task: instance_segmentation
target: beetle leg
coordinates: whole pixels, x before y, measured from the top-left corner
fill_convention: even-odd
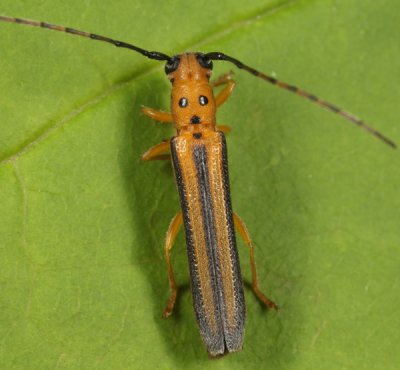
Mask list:
[[[163,312],[162,316],[165,318],[169,317],[172,313],[175,303],[177,295],[177,287],[172,266],[170,258],[170,254],[177,235],[182,224],[183,220],[182,212],[178,212],[174,217],[171,222],[168,229],[166,236],[164,250],[165,248],[165,253],[168,271],[169,280],[169,284],[171,292],[166,306]]]
[[[264,295],[259,288],[255,261],[254,256],[254,247],[247,229],[244,223],[236,213],[233,213],[234,224],[236,229],[242,237],[244,241],[249,248],[250,252],[250,258],[252,277],[252,289],[257,298],[268,307],[277,310],[278,306],[271,300]]]
[[[169,140],[166,140],[152,147],[145,152],[141,157],[142,159],[146,161],[155,160],[160,160],[171,159],[171,155],[169,153],[170,148],[170,144]]]
[[[216,130],[225,133],[225,134],[230,132],[231,131],[231,127],[227,125],[216,125]]]
[[[213,88],[227,83],[227,81],[231,80],[231,78],[234,73],[233,71],[230,71],[216,78],[216,79],[210,82],[211,87]]]
[[[231,79],[233,72],[229,72],[229,73],[223,75],[218,78],[212,82],[211,81],[211,85],[213,88],[221,85],[226,85],[216,96],[215,98],[217,107],[221,106],[230,96],[232,93],[236,85],[235,81]]]
[[[155,109],[144,106],[141,107],[143,113],[153,119],[159,122],[166,123],[173,123],[173,118],[171,113],[155,110]]]

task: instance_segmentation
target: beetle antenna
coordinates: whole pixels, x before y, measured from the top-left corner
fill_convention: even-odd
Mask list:
[[[131,44],[116,40],[103,36],[78,30],[71,28],[52,24],[44,22],[37,21],[26,19],[16,18],[5,16],[0,15],[0,20],[5,22],[14,23],[44,28],[67,33],[109,43],[114,45],[117,47],[126,48],[137,52],[151,59],[160,60],[170,60],[170,56],[156,51],[149,51],[136,46]]]
[[[234,58],[220,52],[211,52],[204,55],[211,60],[218,60],[227,61],[234,64],[235,66],[248,72],[274,85],[303,97],[318,105],[335,113],[362,128],[382,141],[394,149],[398,146],[391,140],[378,131],[373,128],[357,117],[350,113],[343,110],[329,102],[325,101],[310,93],[295,86],[276,79],[257,70],[245,64]]]

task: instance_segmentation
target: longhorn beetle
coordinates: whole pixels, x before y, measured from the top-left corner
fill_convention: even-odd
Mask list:
[[[231,206],[225,133],[231,129],[227,126],[216,125],[215,110],[228,99],[236,85],[229,73],[210,82],[213,61],[225,61],[267,82],[301,96],[339,115],[362,128],[391,147],[396,148],[395,143],[355,116],[297,87],[278,80],[257,70],[222,52],[189,52],[172,56],[156,51],[149,51],[127,43],[99,35],[48,23],[5,16],[0,16],[1,21],[51,29],[109,43],[118,47],[130,49],[148,58],[165,62],[165,72],[172,85],[171,98],[171,114],[143,106],[143,112],[154,120],[175,125],[176,136],[152,147],[141,157],[145,160],[171,159],[173,166],[182,210],[176,214],[169,226],[164,244],[169,279],[170,295],[162,316],[167,317],[172,313],[177,295],[177,288],[170,258],[170,253],[180,227],[184,224],[191,282],[193,305],[200,332],[210,356],[218,356],[241,350],[243,344],[246,310],[237,248],[234,229],[238,231],[249,248],[252,278],[252,290],[259,300],[269,308],[278,309],[277,305],[259,290],[254,253],[254,248],[245,224],[233,210]],[[215,97],[212,90],[218,86],[225,86]]]

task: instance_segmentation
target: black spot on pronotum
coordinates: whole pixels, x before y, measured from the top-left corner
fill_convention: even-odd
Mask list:
[[[199,124],[201,121],[200,117],[199,117],[196,115],[195,115],[191,117],[190,123],[193,124]]]
[[[208,104],[208,98],[206,96],[202,95],[199,96],[199,101],[200,105],[204,106]]]
[[[194,133],[193,136],[195,139],[200,139],[202,137],[202,133]]]
[[[182,99],[181,97],[178,103],[181,108],[184,108],[188,106],[188,99],[186,97],[182,97]]]

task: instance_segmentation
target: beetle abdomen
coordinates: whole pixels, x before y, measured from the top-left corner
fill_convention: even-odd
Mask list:
[[[245,317],[245,304],[231,206],[225,137],[222,132],[209,132],[197,140],[189,139],[184,136],[174,137],[171,141],[172,158],[179,192],[184,221],[188,257],[189,261],[194,309],[201,334],[210,354],[214,356],[229,352],[239,351],[242,347]]]

